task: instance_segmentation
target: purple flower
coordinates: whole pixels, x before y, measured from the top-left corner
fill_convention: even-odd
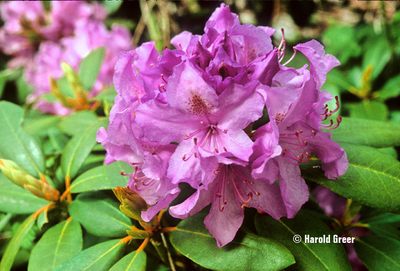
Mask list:
[[[285,203],[289,218],[294,217],[303,204],[308,200],[309,193],[307,185],[301,175],[299,164],[308,161],[312,152],[323,162],[322,168],[328,178],[335,179],[344,174],[348,166],[348,162],[344,150],[335,142],[330,139],[330,133],[323,132],[320,128],[333,128],[321,124],[322,120],[330,116],[333,112],[325,110],[323,103],[330,97],[329,93],[317,90],[315,82],[309,72],[305,71],[302,77],[304,81],[300,88],[294,89],[284,87],[278,88],[264,87],[267,107],[271,121],[257,130],[254,134],[254,150],[253,177],[266,180],[272,183],[278,178],[283,199]],[[270,156],[271,150],[276,153],[282,150],[279,156]]]
[[[13,58],[8,64],[9,68],[14,68],[25,65],[32,65],[36,47],[43,41],[50,41],[57,42],[62,38],[72,35],[74,31],[76,22],[80,20],[94,20],[104,20],[106,16],[106,9],[99,4],[90,4],[80,1],[52,2],[50,10],[45,10],[42,2],[37,1],[13,1],[1,4],[1,16],[5,24],[0,30],[0,49],[5,53],[13,56]]]
[[[276,219],[286,215],[286,212],[280,195],[278,186],[261,180],[256,180],[250,176],[251,171],[249,167],[235,164],[219,164],[213,173],[215,177],[211,184],[207,188],[203,186],[198,189],[195,193],[184,202],[169,209],[172,216],[183,219],[187,217],[195,214],[211,203],[211,209],[204,222],[206,227],[217,240],[217,245],[221,247],[232,241],[241,225],[243,221],[245,207],[251,207],[269,214]]]
[[[160,55],[156,52],[154,43],[146,43],[135,50],[121,54],[115,68],[114,83],[118,95],[110,115],[110,124],[106,132],[104,128],[99,130],[98,139],[107,151],[106,162],[125,161],[135,166],[135,172],[131,174],[130,188],[139,192],[153,208],[151,212],[143,213],[143,218],[148,220],[159,210],[168,206],[179,191],[177,185],[185,181],[197,191],[182,203],[170,208],[170,212],[174,217],[183,218],[193,215],[211,203],[211,210],[205,221],[206,227],[217,240],[218,246],[223,246],[232,240],[243,221],[245,207],[253,207],[278,219],[283,216],[293,218],[309,197],[308,187],[301,177],[299,164],[308,160],[313,152],[324,164],[322,168],[328,178],[336,178],[344,173],[348,165],[345,152],[323,129],[333,129],[341,122],[340,116],[336,124],[326,125],[321,123],[338,110],[330,111],[323,105],[332,98],[329,93],[319,90],[325,79],[327,72],[338,63],[334,57],[324,54],[322,46],[315,41],[295,46],[310,59],[310,72],[306,66],[299,69],[290,68],[280,64],[284,56],[284,39],[278,48],[273,47],[270,36],[275,32],[272,28],[241,25],[236,14],[231,13],[228,6],[221,4],[206,23],[204,35],[199,35],[183,32],[170,41],[178,50],[164,49]],[[266,105],[270,121],[253,132],[253,123],[262,117]],[[278,178],[279,187],[275,182]]]
[[[108,31],[103,23],[99,21],[86,20],[82,20],[76,25],[75,32],[75,36],[63,38],[57,43],[49,41],[42,43],[33,61],[34,65],[26,67],[25,74],[26,81],[33,86],[35,90],[28,98],[28,102],[35,102],[35,107],[44,112],[61,115],[71,114],[74,111],[66,107],[59,102],[49,102],[44,99],[43,95],[50,93],[50,89],[49,78],[59,79],[65,75],[61,68],[61,63],[66,62],[77,72],[81,62],[90,52],[98,48],[103,47],[106,49],[105,54],[98,77],[93,86],[88,93],[87,98],[90,99],[96,96],[103,90],[109,87],[112,83],[114,71],[114,66],[118,59],[118,55],[121,51],[125,51],[131,49],[130,40],[130,35],[127,29],[119,26],[113,26],[112,30]]]
[[[136,121],[143,128],[144,134],[149,140],[165,144],[176,142],[180,144],[171,159],[168,174],[174,184],[183,179],[190,179],[191,184],[195,187],[200,183],[209,183],[210,173],[201,169],[199,156],[206,157],[217,155],[232,156],[247,161],[252,152],[252,141],[243,130],[247,125],[261,117],[264,104],[262,97],[256,92],[257,82],[253,82],[243,86],[236,84],[231,84],[219,97],[214,89],[201,78],[201,73],[189,62],[184,62],[174,68],[174,75],[169,78],[166,94],[169,105],[161,103],[156,100],[151,100],[139,106],[136,112]]]

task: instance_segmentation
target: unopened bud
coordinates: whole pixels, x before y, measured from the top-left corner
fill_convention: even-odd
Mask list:
[[[156,216],[151,220],[149,222],[145,222],[141,217],[141,212],[146,210],[150,207],[140,195],[134,191],[130,189],[117,186],[113,191],[116,196],[119,200],[121,202],[120,209],[124,214],[138,221],[142,227],[149,231],[153,231],[158,228],[159,224],[158,217]]]
[[[13,182],[18,185],[26,189],[36,196],[44,199],[50,201],[54,201],[58,200],[59,196],[59,191],[53,188],[46,182],[42,180],[37,179],[27,173],[24,169],[14,162],[9,160],[4,159],[0,159],[0,168],[4,175]]]
[[[115,195],[121,203],[120,209],[123,213],[132,218],[136,220],[142,220],[141,217],[141,211],[146,211],[149,207],[143,198],[138,194],[134,191],[127,188],[125,188],[117,186],[113,191]]]
[[[143,239],[151,237],[153,235],[152,232],[143,230],[139,230],[139,229],[133,226],[132,229],[133,230],[128,230],[127,233],[134,239]]]

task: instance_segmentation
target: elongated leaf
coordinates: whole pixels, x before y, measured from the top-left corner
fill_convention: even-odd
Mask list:
[[[15,258],[22,244],[32,228],[34,224],[35,220],[32,215],[25,219],[25,220],[20,226],[16,233],[15,234],[12,238],[6,249],[5,253],[4,253],[0,263],[0,270],[10,270],[13,264]]]
[[[54,270],[59,271],[81,271],[85,270],[89,271],[108,271],[111,266],[121,257],[124,251],[125,247],[125,243],[121,242],[120,244],[119,240],[111,240],[99,244],[82,251],[77,255],[66,262],[59,266]]]
[[[384,100],[387,99],[399,96],[400,94],[400,75],[397,76],[392,78],[386,82],[382,89],[376,92],[374,92],[374,96]]]
[[[146,254],[144,251],[136,252],[138,251],[133,251],[124,257],[115,264],[110,270],[111,271],[145,271],[146,269]]]
[[[0,173],[0,212],[6,212],[17,214],[29,214],[34,212],[41,208],[49,203],[48,201],[44,200],[33,195],[33,194],[11,182],[4,174]]]
[[[133,171],[133,168],[128,164],[124,162],[117,161],[109,165],[105,165],[98,167],[92,169],[87,171],[78,177],[71,185],[71,193],[79,193],[83,192],[99,190],[112,189],[117,186],[126,187],[129,177],[127,176],[123,176],[120,174],[123,170],[127,172]]]
[[[300,211],[294,219],[281,218],[280,220],[276,220],[268,215],[261,215],[257,214],[255,218],[255,225],[258,233],[264,237],[271,238],[278,241],[287,247],[294,255],[297,264],[288,269],[299,270],[336,270],[340,271],[345,270],[351,270],[351,268],[346,253],[342,244],[338,243],[334,243],[333,233],[324,222],[306,211]],[[330,243],[305,243],[305,236],[312,237],[322,237],[329,238]],[[293,239],[296,234],[301,236],[302,241],[298,243],[294,243]]]
[[[205,227],[203,221],[209,210],[206,209],[201,212],[180,222],[176,230],[172,231],[170,239],[172,244],[179,252],[204,267],[212,269],[223,270],[280,270],[294,263],[294,258],[288,249],[278,242],[247,232],[240,232],[236,238],[230,243],[221,248],[218,247],[214,238]]]
[[[90,233],[98,236],[113,237],[121,237],[125,235],[127,230],[130,230],[131,223],[130,219],[119,210],[119,204],[115,202],[110,198],[104,194],[99,192],[87,192],[89,193],[80,194],[69,206],[69,211],[74,220],[80,222],[85,229]]]
[[[400,240],[400,214],[395,214],[384,212],[377,210],[379,213],[368,218],[364,218],[364,214],[361,218],[359,222],[367,225],[368,229],[372,232],[379,235]]]
[[[65,133],[72,136],[84,130],[98,120],[98,117],[91,111],[82,111],[70,115],[68,116],[59,123],[58,128]]]
[[[379,121],[385,121],[388,119],[389,113],[389,109],[384,103],[376,101],[364,101],[362,102],[357,104],[351,107],[350,112],[350,116],[353,118],[357,118],[374,120]]]
[[[61,165],[64,175],[64,176],[68,176],[72,179],[78,172],[80,168],[96,143],[96,134],[98,129],[103,126],[107,126],[109,120],[103,119],[92,123],[87,129],[75,135],[69,142],[65,148],[62,155],[61,160]]]
[[[400,146],[400,127],[384,122],[364,119],[348,118],[343,118],[343,120],[337,129],[332,131],[332,140],[342,143],[341,142],[356,144],[365,145],[378,148],[382,148],[396,146]]]
[[[0,151],[4,158],[11,160],[15,162],[26,170],[30,174],[38,179],[40,173],[43,173],[45,169],[45,163],[44,156],[40,147],[33,137],[25,132],[20,125],[23,115],[23,109],[16,105],[5,101],[0,101]]]
[[[400,212],[400,162],[388,155],[371,147],[341,143],[341,145],[346,152],[349,162],[349,166],[347,172],[336,180],[330,180],[325,177],[322,171],[318,166],[321,166],[321,161],[311,158],[309,162],[302,164],[302,174],[304,178],[318,183],[328,188],[342,196],[353,199],[365,205],[391,212]]]
[[[29,262],[28,269],[33,271],[38,270],[44,271],[48,270],[50,271],[55,269],[55,268],[79,253],[82,249],[83,241],[81,228],[78,222],[77,222],[70,219],[58,224],[47,231],[45,233],[36,245],[32,251]]]
[[[60,122],[61,118],[62,117],[56,116],[50,116],[42,114],[35,118],[28,118],[23,121],[22,126],[25,131],[30,134],[33,134],[42,136],[46,135],[48,130],[56,125]]]
[[[90,91],[94,83],[98,76],[104,56],[105,50],[104,48],[101,48],[94,50],[87,56],[83,59],[80,65],[79,72],[79,78],[81,82],[83,87],[85,91]]]
[[[374,37],[371,35],[368,37],[374,41],[370,40],[370,44],[374,44],[374,46],[368,46],[366,51],[363,57],[363,62],[362,64],[364,70],[369,66],[373,67],[371,78],[375,79],[381,72],[390,59],[392,54],[392,51],[388,42],[386,35],[381,35]]]
[[[357,255],[370,271],[379,270],[400,270],[400,241],[389,238],[378,236],[373,236],[364,236],[357,240],[354,246]]]

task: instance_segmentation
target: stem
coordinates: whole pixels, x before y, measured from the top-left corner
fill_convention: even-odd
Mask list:
[[[170,232],[177,229],[176,227],[168,227],[164,228],[161,228],[158,232],[162,233],[169,232]]]
[[[66,190],[64,192],[61,196],[60,199],[60,201],[62,201],[67,197],[68,202],[72,202],[72,198],[70,192],[70,180],[69,176],[66,176],[65,181]]]
[[[164,245],[164,246],[166,249],[168,258],[171,268],[172,271],[176,271],[176,267],[175,269],[174,263],[171,256],[166,239],[163,233],[159,234],[161,235],[162,241]]]
[[[147,245],[150,239],[151,238],[146,238],[140,246],[136,251],[137,253],[143,250],[144,250],[144,249]]]

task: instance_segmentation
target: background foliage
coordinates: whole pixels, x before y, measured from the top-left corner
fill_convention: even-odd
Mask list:
[[[342,218],[328,217],[312,197],[295,218],[277,220],[247,209],[244,225],[233,242],[225,247],[219,248],[202,223],[207,210],[181,222],[165,213],[157,223],[163,228],[151,232],[142,230],[140,222],[120,211],[120,203],[112,192],[117,186],[125,187],[129,177],[119,174],[124,170],[128,172],[133,168],[120,162],[104,166],[104,149],[95,140],[97,129],[108,125],[107,116],[116,94],[112,87],[97,97],[101,104],[96,111],[81,111],[65,117],[47,115],[31,109],[24,101],[32,89],[24,80],[20,70],[6,70],[8,56],[0,54],[0,157],[15,163],[19,166],[16,171],[48,182],[40,193],[33,188],[17,186],[0,172],[0,270],[203,270],[207,269],[240,270],[278,270],[288,267],[293,270],[400,270],[400,160],[400,13],[398,2],[358,1],[262,1],[230,0],[231,11],[239,14],[241,22],[285,29],[287,48],[312,38],[322,41],[327,53],[335,55],[342,65],[330,72],[323,89],[340,97],[341,108],[339,114],[344,117],[340,127],[333,131],[332,138],[345,149],[350,163],[347,173],[337,180],[327,180],[319,168],[320,162],[314,159],[302,165],[302,172],[312,191],[320,184],[348,199]],[[132,44],[137,45],[153,39],[161,51],[173,36],[184,30],[199,34],[210,15],[221,2],[188,0],[181,2],[157,1],[103,2],[111,14],[106,22],[108,26],[117,23],[127,26],[132,34]],[[338,234],[357,237],[354,248],[340,244],[296,244],[291,240],[294,234],[317,236]],[[83,86],[89,90],[98,74],[104,53],[97,49],[85,59],[78,74]],[[304,58],[298,54],[291,64],[304,63]],[[278,45],[281,37],[278,30],[273,42]]]

